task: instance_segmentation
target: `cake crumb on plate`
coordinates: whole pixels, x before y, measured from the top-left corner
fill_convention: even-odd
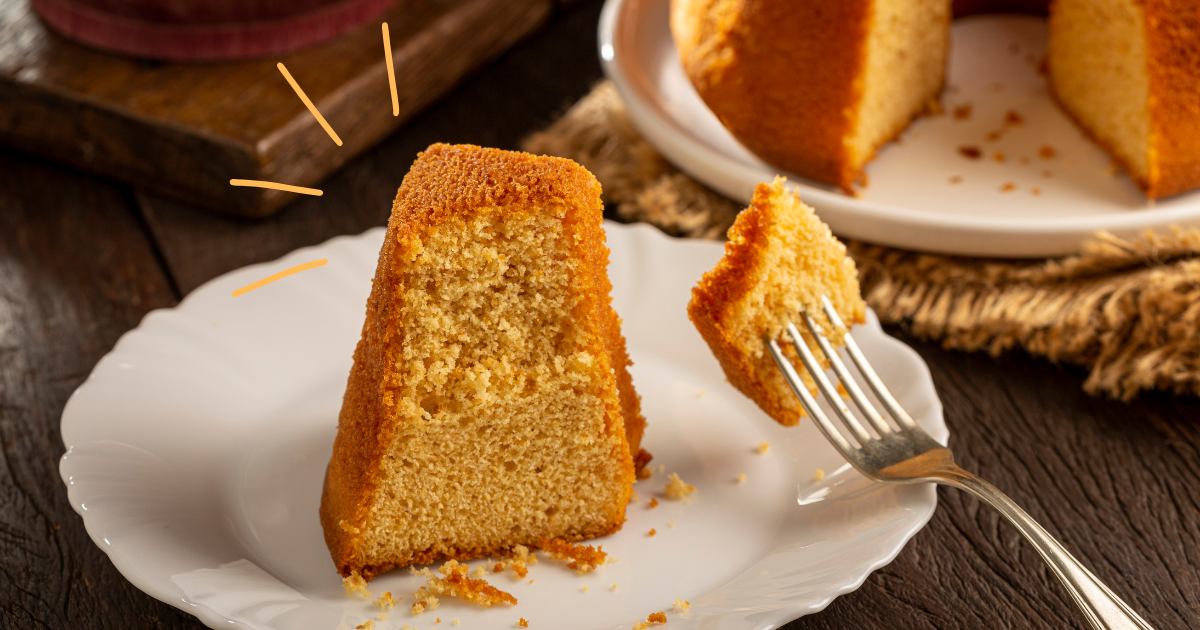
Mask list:
[[[372,599],[372,594],[367,585],[367,581],[356,571],[342,579],[342,584],[346,595],[366,599]]]
[[[673,603],[673,609],[677,612],[682,613],[690,611],[691,605],[689,601],[685,599],[676,599]]]
[[[420,587],[413,595],[414,601],[412,611],[414,615],[436,608],[440,602],[439,597],[447,596],[463,600],[481,607],[489,607],[499,604],[513,606],[518,602],[514,596],[493,586],[485,580],[468,577],[468,567],[454,560],[449,560],[438,568],[438,575],[426,568],[417,573],[426,577],[426,584]]]
[[[691,496],[696,492],[696,487],[682,480],[677,473],[670,473],[664,492],[667,498],[674,500],[681,500]]]
[[[667,623],[667,618],[665,613],[661,611],[657,611],[649,614],[645,621],[639,622],[633,626],[633,630],[645,630],[651,626],[664,625]]]
[[[561,539],[548,539],[541,542],[539,546],[542,550],[548,553],[554,558],[568,562],[568,567],[580,573],[587,573],[604,564],[607,560],[607,555],[603,550],[602,546],[595,546],[570,543]]]
[[[510,557],[503,559],[493,565],[493,573],[498,573],[502,572],[506,569],[511,571],[514,578],[520,579],[525,578],[528,574],[528,566],[538,562],[536,555],[531,552],[529,548],[523,545],[517,545],[513,547]]]
[[[755,448],[754,452],[760,455],[765,454],[769,451],[770,445],[767,441],[760,442]]]

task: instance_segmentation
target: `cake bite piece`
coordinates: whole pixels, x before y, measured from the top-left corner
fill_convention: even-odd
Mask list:
[[[622,527],[635,476],[635,463],[650,459],[638,450],[645,423],[627,369],[630,363],[611,301],[599,184],[589,172],[570,160],[476,147],[435,144],[420,155],[405,178],[394,202],[343,403],[319,512],[326,541],[339,573],[369,578],[393,567],[494,555],[549,539],[574,541],[608,534]]]
[[[759,183],[749,207],[742,211],[729,231],[724,256],[694,287],[688,315],[717,358],[730,382],[779,423],[794,426],[805,413],[767,350],[766,339],[777,339],[786,355],[798,363],[785,330],[789,321],[804,329],[799,313],[806,309],[828,332],[834,329],[821,310],[820,296],[827,296],[847,326],[864,322],[866,309],[860,293],[856,269],[843,244],[835,238],[830,230],[795,193],[786,189],[782,177],[769,184]]]

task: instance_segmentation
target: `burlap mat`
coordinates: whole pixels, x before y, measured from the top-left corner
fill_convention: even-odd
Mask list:
[[[1041,261],[984,260],[923,254],[856,242],[847,243],[859,269],[865,298],[883,322],[901,325],[916,336],[939,341],[947,348],[996,354],[1016,348],[1056,361],[1082,365],[1089,371],[1085,391],[1127,399],[1148,388],[1200,394],[1200,229],[1177,229],[1126,240],[1102,232],[1094,236],[1077,256]],[[525,139],[526,151],[571,157],[591,170],[602,183],[606,201],[614,205],[620,219],[652,223],[672,235],[721,239],[745,200],[731,201],[705,188],[670,165],[635,131],[612,84],[603,82],[550,127]]]

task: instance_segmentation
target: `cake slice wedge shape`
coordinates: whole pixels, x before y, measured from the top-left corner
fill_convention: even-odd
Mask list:
[[[622,527],[635,476],[635,465],[650,458],[638,449],[645,425],[628,371],[630,361],[611,300],[599,183],[587,170],[570,160],[463,145],[434,144],[420,154],[403,181],[394,202],[344,398],[321,502],[320,517],[331,556],[340,574],[369,578],[388,569],[452,558],[458,560],[503,553],[518,545],[532,546],[544,539],[579,540],[608,534]]]

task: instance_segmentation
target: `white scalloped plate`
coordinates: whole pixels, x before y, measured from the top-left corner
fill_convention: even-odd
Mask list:
[[[1084,239],[1098,229],[1126,235],[1174,224],[1200,225],[1200,191],[1149,204],[1128,177],[1114,173],[1109,157],[1083,135],[1054,102],[1035,67],[1043,55],[1046,36],[1045,20],[1030,16],[986,15],[957,20],[953,27],[945,103],[948,109],[967,102],[973,106],[972,118],[963,122],[950,115],[919,118],[897,143],[887,145],[867,167],[870,183],[856,199],[825,185],[793,176],[791,180],[801,195],[839,235],[910,249],[976,256],[1037,257],[1075,253]],[[608,0],[600,19],[599,44],[604,70],[620,91],[635,126],[672,162],[714,189],[738,200],[748,199],[756,183],[772,179],[779,170],[756,158],[729,134],[702,101],[685,76],[669,33],[666,0]],[[1000,128],[1009,108],[1023,115],[1025,122],[994,142],[985,141],[988,132]],[[973,144],[986,150],[988,159],[966,160],[956,149]],[[1043,161],[1037,154],[1044,143],[1056,148],[1057,158]],[[1005,155],[1003,164],[992,158],[997,150]],[[1001,190],[1008,181],[1017,187],[1009,193]]]
[[[350,628],[379,612],[366,602],[345,598],[322,540],[317,514],[320,485],[383,231],[377,228],[357,237],[342,237],[222,276],[193,291],[177,308],[152,312],[104,358],[70,399],[62,416],[62,435],[68,448],[60,466],[70,497],[93,539],[134,586],[217,627],[275,628]],[[617,561],[583,577],[545,561],[530,570],[534,584],[496,575],[495,582],[521,599],[516,609],[475,610],[449,601],[434,613],[412,617],[399,608],[379,628],[446,626],[457,617],[465,628],[510,628],[522,616],[535,628],[626,628],[652,611],[667,610],[673,627],[770,628],[821,609],[838,595],[855,589],[872,570],[889,562],[930,517],[937,501],[932,486],[875,486],[848,469],[808,422],[790,430],[778,426],[725,383],[719,368],[684,315],[691,285],[721,254],[720,244],[669,239],[650,227],[608,225],[616,308],[622,316],[649,427],[646,443],[658,463],[699,487],[695,500],[647,509],[646,500],[663,488],[663,474],[641,483],[624,530],[600,541]],[[885,335],[874,319],[854,333],[908,409],[943,442],[948,435],[927,369],[913,350]],[[231,290],[289,266],[324,256],[329,263],[233,299]],[[379,577],[370,587],[406,598],[418,582],[403,571]],[[669,613],[674,599],[693,603],[687,616]],[[765,456],[751,452],[763,440],[773,445]],[[822,483],[812,481],[818,466],[829,473]]]

